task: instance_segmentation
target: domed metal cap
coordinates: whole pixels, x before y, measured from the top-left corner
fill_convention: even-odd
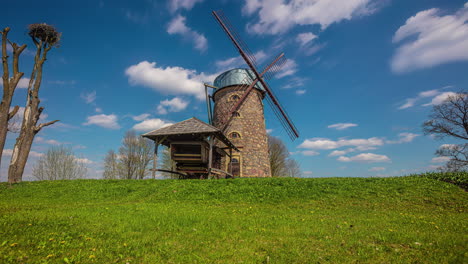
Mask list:
[[[223,88],[229,86],[240,85],[245,84],[250,85],[256,78],[254,73],[252,70],[243,68],[235,68],[237,69],[232,69],[225,72],[219,75],[214,81],[214,86],[215,86],[219,88]],[[264,91],[265,90],[260,82],[256,83],[255,88],[259,89]]]

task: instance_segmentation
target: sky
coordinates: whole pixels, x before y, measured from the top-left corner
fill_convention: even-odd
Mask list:
[[[440,140],[422,133],[422,123],[427,120],[433,106],[441,103],[447,96],[468,89],[468,2],[456,0],[345,0],[184,0],[162,1],[143,0],[125,1],[5,1],[0,19],[0,27],[10,26],[9,39],[17,43],[29,45],[21,57],[20,66],[26,77],[16,89],[13,105],[24,106],[26,95],[25,85],[32,70],[34,49],[26,28],[31,23],[49,23],[62,32],[61,46],[51,50],[44,67],[44,75],[40,93],[41,103],[45,108],[42,121],[60,119],[59,123],[43,129],[36,137],[24,175],[25,180],[31,180],[31,166],[51,146],[63,144],[72,148],[76,156],[89,166],[89,178],[101,178],[103,170],[103,160],[108,149],[118,150],[125,131],[133,129],[142,134],[169,124],[195,117],[207,121],[203,82],[212,83],[215,77],[228,69],[246,66],[235,49],[211,14],[211,10],[223,10],[256,57],[261,68],[282,51],[289,60],[269,83],[298,129],[301,137],[291,141],[269,108],[265,108],[266,125],[270,134],[283,140],[294,158],[299,162],[305,177],[379,177],[403,175],[433,170],[447,160],[433,155],[442,144],[454,144],[459,142],[448,138]],[[0,171],[0,181],[7,180],[7,168],[17,134],[9,133]]]

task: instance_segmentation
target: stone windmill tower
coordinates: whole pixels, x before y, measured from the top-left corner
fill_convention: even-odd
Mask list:
[[[262,71],[258,71],[255,57],[240,39],[225,16],[220,12],[213,11],[214,16],[235,46],[249,68],[232,69],[221,74],[214,80],[214,91],[211,96],[207,96],[208,108],[210,123],[221,130],[238,148],[241,152],[233,153],[230,160],[226,158],[220,161],[222,165],[235,176],[244,177],[271,177],[268,148],[267,134],[265,122],[263,101],[267,101],[290,137],[294,139],[300,135],[266,81],[279,71],[286,61],[282,52],[278,57]],[[213,115],[211,109],[211,99],[214,104]]]

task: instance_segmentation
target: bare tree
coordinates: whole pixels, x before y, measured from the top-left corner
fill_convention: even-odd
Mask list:
[[[75,156],[70,147],[66,147],[62,145],[52,147],[42,156],[36,162],[33,167],[33,176],[40,180],[69,180],[73,179],[84,178],[87,173],[87,169],[84,163],[79,159]]]
[[[152,149],[150,141],[136,135],[135,131],[132,130],[127,132],[124,137],[122,145],[119,149],[119,160],[121,171],[121,177],[125,179],[143,179],[148,172],[148,165],[152,158]]]
[[[429,117],[430,119],[423,124],[423,130],[426,135],[434,135],[440,139],[446,137],[457,139],[464,141],[468,140],[468,94],[463,91],[450,96],[441,104],[434,106]],[[450,157],[451,158],[443,168],[443,170],[456,171],[466,169],[468,165],[468,150],[467,143],[463,143],[458,145],[444,145],[434,153],[438,156]]]
[[[166,147],[163,147],[162,151],[160,153],[159,157],[160,161],[158,162],[160,169],[162,169],[172,171],[175,167],[175,163],[171,158],[170,149]],[[162,177],[167,178],[175,179],[179,179],[181,175],[171,173],[163,172],[162,173]]]
[[[295,160],[291,158],[288,150],[283,141],[279,138],[268,135],[268,144],[270,163],[271,173],[273,177],[300,177],[301,173],[299,164]]]
[[[29,35],[32,39],[37,49],[34,61],[34,65],[29,82],[27,93],[27,99],[20,134],[16,140],[9,167],[8,178],[9,183],[21,182],[25,166],[30,152],[31,146],[35,136],[42,128],[53,124],[59,120],[52,121],[38,125],[39,118],[44,109],[43,107],[39,107],[40,102],[39,95],[39,91],[42,79],[43,66],[47,58],[47,54],[53,46],[58,46],[61,34],[57,32],[55,28],[46,24],[33,24],[29,26]]]
[[[1,47],[2,51],[3,81],[3,93],[2,100],[0,104],[0,165],[3,152],[5,144],[9,121],[13,118],[19,109],[18,105],[11,109],[11,104],[14,92],[21,78],[23,77],[24,73],[19,71],[19,57],[26,47],[25,44],[20,46],[16,43],[12,43],[8,38],[9,27],[7,27],[1,32],[2,38],[2,42]],[[12,63],[13,75],[14,76],[10,77],[8,55],[8,51],[7,47],[8,43],[12,47],[13,53],[13,61]]]
[[[107,154],[106,155],[104,162],[104,169],[103,178],[106,179],[118,179],[120,174],[121,170],[118,158],[118,155],[113,151],[115,150],[109,150]]]
[[[151,141],[147,139],[140,136],[138,136],[137,141],[138,145],[136,155],[137,153],[137,165],[136,176],[138,179],[142,179],[149,173],[148,166],[153,157],[152,154],[152,146]]]

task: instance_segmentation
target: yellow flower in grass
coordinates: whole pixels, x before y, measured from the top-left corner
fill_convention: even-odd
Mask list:
[[[55,256],[54,254],[50,254],[46,256],[46,260],[47,259],[51,258]]]
[[[17,243],[14,243],[10,244],[10,247],[15,247],[19,244]]]
[[[90,255],[89,258],[92,259],[96,258],[96,256],[94,255]]]

